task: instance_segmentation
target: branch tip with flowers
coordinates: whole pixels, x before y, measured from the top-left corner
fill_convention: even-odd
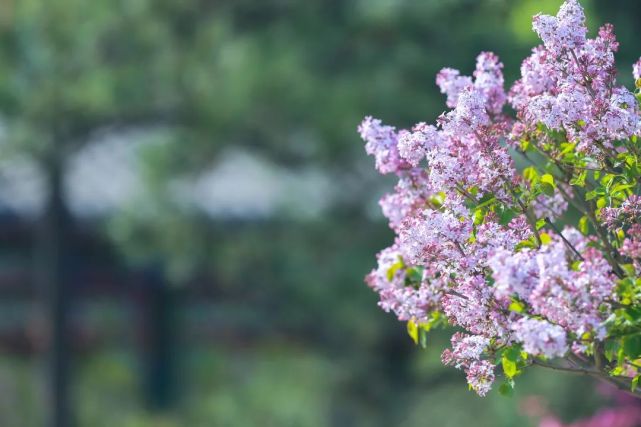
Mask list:
[[[485,51],[478,56],[472,77],[446,67],[435,77],[450,110],[440,115],[435,126],[420,122],[410,130],[397,130],[369,116],[358,126],[368,154],[374,156],[378,172],[399,176],[394,192],[383,197],[379,203],[396,235],[393,245],[378,254],[378,265],[365,280],[380,296],[380,306],[408,323],[409,335],[422,344],[429,329],[449,324],[459,328],[442,356],[443,363],[465,371],[470,388],[482,396],[487,394],[498,376],[504,379],[499,391],[509,393],[517,376],[532,365],[598,377],[641,397],[637,387],[641,374],[641,123],[639,88],[635,93],[617,84],[614,55],[618,48],[612,25],[603,25],[594,39],[587,38],[584,11],[577,0],[566,0],[556,16],[536,15],[532,27],[543,41],[522,64],[520,78],[506,93],[501,63],[496,55]],[[641,87],[641,60],[632,68],[637,87]],[[512,158],[519,155],[530,165],[518,171]],[[503,112],[507,103],[516,111],[514,118]]]

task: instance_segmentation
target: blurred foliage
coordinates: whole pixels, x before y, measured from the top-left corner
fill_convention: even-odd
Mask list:
[[[207,277],[215,286],[216,306],[190,304],[189,313],[181,313],[180,328],[205,324],[231,330],[218,340],[197,345],[189,341],[178,343],[181,380],[177,406],[163,414],[149,414],[141,397],[140,370],[130,348],[121,349],[118,343],[81,354],[74,392],[76,415],[81,426],[383,426],[502,426],[529,425],[518,413],[518,399],[532,392],[547,396],[557,412],[568,418],[590,412],[595,404],[585,380],[535,371],[527,374],[511,400],[494,394],[483,401],[461,387],[460,373],[440,365],[438,352],[447,345],[443,336],[429,337],[439,344],[424,352],[413,347],[401,324],[381,310],[361,279],[373,265],[375,252],[393,238],[384,223],[369,213],[386,180],[369,174],[370,167],[354,129],[366,113],[403,126],[435,119],[444,109],[443,98],[436,89],[433,76],[446,65],[471,73],[477,52],[492,49],[503,59],[508,83],[517,78],[520,62],[536,41],[530,31],[530,15],[537,11],[554,12],[561,0],[229,0],[15,0],[0,2],[0,113],[12,149],[39,158],[51,149],[71,153],[100,133],[117,134],[132,128],[144,130],[164,143],[148,148],[139,165],[147,182],[147,193],[114,218],[106,218],[104,231],[133,265],[161,261],[174,282],[186,288],[198,277]],[[225,150],[246,150],[294,172],[319,166],[335,184],[337,199],[322,218],[309,220],[279,213],[267,219],[212,218],[175,202],[175,184],[212,166]],[[41,368],[36,361],[6,356],[0,362],[0,397],[0,425],[39,426],[37,393]],[[607,19],[615,24],[622,43],[620,58],[622,80],[629,82],[629,66],[638,54],[637,32],[641,3],[622,0],[588,0],[591,29]]]

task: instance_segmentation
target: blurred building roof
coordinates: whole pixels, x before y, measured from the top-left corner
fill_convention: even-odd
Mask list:
[[[332,196],[330,179],[319,170],[307,169],[294,172],[278,166],[247,151],[237,149],[225,152],[213,163],[212,167],[193,176],[177,178],[168,186],[170,197],[184,207],[196,209],[212,218],[263,218],[281,214],[298,217],[314,217],[319,215],[331,204]],[[85,145],[68,159],[64,185],[68,205],[75,217],[82,219],[102,218],[116,213],[121,209],[145,198],[146,185],[143,173],[144,151],[152,144],[163,144],[160,140],[146,137],[138,131],[124,134],[102,136]],[[27,218],[36,218],[44,205],[46,188],[43,173],[35,161],[24,154],[12,154],[0,158],[0,214],[7,214]]]

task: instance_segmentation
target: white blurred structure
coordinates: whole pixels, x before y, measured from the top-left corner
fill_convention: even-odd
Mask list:
[[[330,206],[332,199],[332,187],[329,178],[318,170],[306,169],[296,172],[280,167],[245,150],[233,149],[222,153],[211,168],[193,176],[181,177],[168,184],[170,197],[184,208],[200,210],[211,218],[235,218],[250,219],[265,218],[278,215],[312,218],[319,216]],[[126,134],[101,137],[84,146],[67,160],[65,179],[65,191],[68,206],[77,218],[99,218],[111,215],[132,204],[145,199],[146,184],[142,172],[145,159],[144,151],[154,144],[161,144],[160,140],[147,137],[140,132],[133,132]],[[45,193],[44,175],[32,159],[16,153],[6,156],[0,156],[0,212],[30,218],[37,217],[43,206]]]

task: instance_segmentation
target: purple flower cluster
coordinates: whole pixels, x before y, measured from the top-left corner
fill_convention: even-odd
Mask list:
[[[641,224],[636,224],[632,225],[628,231],[628,235],[623,242],[621,249],[621,253],[631,259],[635,268],[636,272],[641,273]]]
[[[361,124],[358,130],[361,136],[366,142],[365,148],[367,153],[376,157],[376,167],[379,172],[385,174],[401,170],[407,166],[400,156],[398,148],[398,135],[394,127],[382,125],[381,121],[368,116]]]
[[[574,230],[566,230],[563,235],[582,255],[584,261],[577,266],[572,266],[572,252],[561,238],[554,236],[553,241],[539,249],[525,250],[514,254],[504,249],[498,250],[489,262],[495,282],[494,293],[497,300],[506,300],[512,296],[516,296],[530,308],[529,313],[546,319],[554,324],[562,327],[580,337],[587,332],[603,339],[605,332],[602,324],[605,302],[613,293],[615,282],[610,266],[599,251],[590,248],[580,234]],[[521,326],[514,330],[523,330]]]
[[[532,318],[527,319],[523,318],[513,324],[512,329],[514,330],[516,339],[523,343],[524,350],[530,354],[535,355],[543,355],[550,358],[563,356],[568,350],[566,333],[563,328],[546,321]]]
[[[619,48],[611,25],[603,25],[595,39],[587,39],[584,13],[577,0],[567,0],[556,17],[541,15],[534,16],[533,27],[545,44],[534,49],[531,57],[525,60],[522,67],[522,78],[517,81],[510,92],[510,100],[526,127],[532,128],[541,123],[550,129],[566,131],[570,141],[578,143],[581,150],[593,152],[599,144],[610,147],[613,141],[630,137],[639,131],[639,108],[633,94],[623,86],[617,86],[614,54]],[[635,69],[638,73],[638,63]]]
[[[641,78],[641,59],[639,59],[633,66],[633,77],[637,80]]]
[[[490,362],[482,359],[482,355],[489,345],[491,341],[487,338],[479,335],[469,335],[458,332],[452,336],[452,350],[446,349],[442,355],[442,362],[446,365],[454,366],[459,369],[465,369],[469,386],[480,395],[485,396],[490,390],[495,378],[494,367]]]
[[[615,229],[621,226],[634,224],[641,216],[641,197],[636,195],[632,195],[627,199],[618,207],[608,207],[601,210],[601,215],[604,223],[611,229]]]
[[[570,147],[577,146],[577,154],[598,159],[619,140],[635,136],[640,130],[640,111],[635,95],[615,83],[614,52],[619,48],[610,25],[603,26],[595,39],[588,39],[583,10],[576,0],[567,0],[556,16],[535,15],[533,28],[543,41],[522,64],[522,76],[508,92],[504,91],[503,65],[494,53],[480,53],[472,77],[446,67],[435,77],[449,108],[433,124],[419,123],[410,130],[398,130],[368,116],[358,128],[369,154],[376,158],[376,167],[382,174],[395,173],[399,180],[394,192],[383,197],[379,203],[397,237],[393,245],[378,254],[378,267],[367,276],[366,283],[380,295],[380,306],[402,320],[427,325],[434,314],[444,315],[448,322],[465,330],[452,336],[452,347],[442,354],[443,363],[465,370],[470,387],[482,396],[489,392],[495,377],[493,358],[505,348],[518,347],[532,357],[553,358],[572,353],[581,356],[606,335],[605,320],[612,314],[617,281],[611,261],[593,240],[573,228],[540,230],[541,226],[564,215],[574,194],[570,182],[552,182],[523,178],[516,169],[509,150],[536,134],[546,144],[552,144],[546,132],[562,132]],[[641,211],[641,202],[634,196],[620,206],[602,209],[597,215],[611,230],[623,221],[634,222]],[[621,243],[621,255],[638,260],[641,255],[641,224]],[[502,112],[508,100],[517,113],[515,120]],[[635,65],[635,75],[641,73],[641,62]]]

